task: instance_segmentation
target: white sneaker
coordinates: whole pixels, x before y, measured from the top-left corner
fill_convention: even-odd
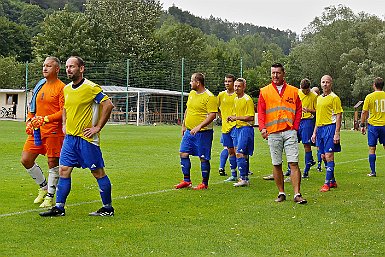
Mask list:
[[[286,178],[285,177],[284,182],[289,182],[290,183],[291,181],[291,177],[290,176]]]
[[[44,199],[43,203],[38,207],[43,208],[53,208],[51,207],[55,206],[55,202],[53,197],[46,196]]]
[[[38,196],[35,198],[34,203],[36,204],[41,203],[45,200],[44,199],[48,192],[47,191],[47,190],[40,188],[39,188],[38,192]]]
[[[240,179],[239,180],[238,182],[233,184],[234,187],[240,187],[249,186],[249,184],[250,184],[248,180],[244,180]]]

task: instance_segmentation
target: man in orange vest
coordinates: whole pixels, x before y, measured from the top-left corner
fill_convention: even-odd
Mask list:
[[[307,203],[300,193],[301,173],[298,165],[299,157],[299,151],[297,134],[302,114],[302,105],[298,93],[298,88],[290,85],[284,80],[285,74],[283,64],[276,63],[271,66],[271,72],[272,82],[261,89],[258,104],[258,115],[259,127],[262,137],[268,140],[273,167],[273,173],[275,182],[278,188],[279,192],[276,202],[282,202],[286,200],[286,195],[284,189],[284,178],[282,168],[282,158],[283,150],[285,150],[286,156],[291,169],[291,179],[294,190],[294,202],[301,204]]]

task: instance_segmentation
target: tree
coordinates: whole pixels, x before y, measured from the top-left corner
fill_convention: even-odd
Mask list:
[[[0,17],[0,56],[15,56],[18,61],[27,61],[31,59],[31,46],[30,37],[28,34],[28,29],[26,26],[17,24],[17,23],[10,21],[4,17]]]
[[[33,52],[38,61],[40,62],[48,55],[52,55],[57,57],[62,60],[64,60],[72,55],[78,55],[90,61],[104,60],[105,56],[108,56],[106,47],[97,46],[97,44],[92,36],[92,31],[90,31],[89,21],[85,15],[81,13],[76,13],[70,12],[65,9],[62,11],[57,11],[48,16],[44,21],[41,28],[42,32],[37,35],[34,39],[34,43]]]
[[[24,73],[23,65],[19,62],[17,61],[15,57],[4,57],[0,58],[0,74],[1,88],[10,88],[19,89],[23,87]]]
[[[109,51],[110,58],[113,58],[122,60],[134,57],[140,59],[147,58],[153,55],[156,45],[153,36],[156,26],[161,14],[161,6],[158,0],[91,0],[87,2],[85,14],[89,23],[88,23],[93,34],[93,38],[98,42],[97,46],[99,51],[107,47]]]

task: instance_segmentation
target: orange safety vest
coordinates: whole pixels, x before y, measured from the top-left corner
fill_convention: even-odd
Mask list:
[[[266,112],[265,125],[268,133],[273,133],[293,129],[293,124],[295,119],[296,109],[296,102],[299,101],[298,88],[297,88],[288,84],[287,83],[282,96],[279,95],[275,87],[271,84],[262,88],[260,92],[265,102],[266,106]]]

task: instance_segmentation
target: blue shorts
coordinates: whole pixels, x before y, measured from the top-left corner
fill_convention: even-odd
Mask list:
[[[213,130],[200,131],[194,135],[190,135],[190,130],[186,130],[183,136],[180,147],[180,152],[183,153],[187,153],[194,156],[197,156],[202,159],[206,160],[210,160],[211,158],[211,152],[213,136]]]
[[[63,145],[61,150],[59,162],[61,166],[76,167],[88,168],[92,171],[104,167],[104,163],[101,152],[100,147],[93,144],[87,141],[80,137],[76,136],[66,135],[64,139]]]
[[[250,126],[245,126],[240,128],[236,128],[237,134],[237,142],[236,146],[237,148],[236,153],[241,153],[247,155],[253,155],[254,147],[254,128]]]
[[[341,151],[341,147],[340,143],[336,144],[334,144],[334,138],[336,126],[336,124],[331,124],[329,125],[321,126],[317,128],[316,140],[316,144],[319,148],[319,152],[322,154],[330,152],[339,152]]]
[[[301,140],[303,144],[312,144],[311,138],[314,130],[315,124],[315,120],[313,119],[301,119],[299,128],[298,133],[298,139],[299,143]]]
[[[235,127],[234,127],[227,133],[222,133],[221,138],[221,142],[224,147],[231,148],[235,147],[235,146],[237,142],[237,132]]]
[[[368,146],[372,147],[376,147],[378,140],[380,144],[385,145],[385,126],[375,126],[368,124],[367,135],[368,133]]]

